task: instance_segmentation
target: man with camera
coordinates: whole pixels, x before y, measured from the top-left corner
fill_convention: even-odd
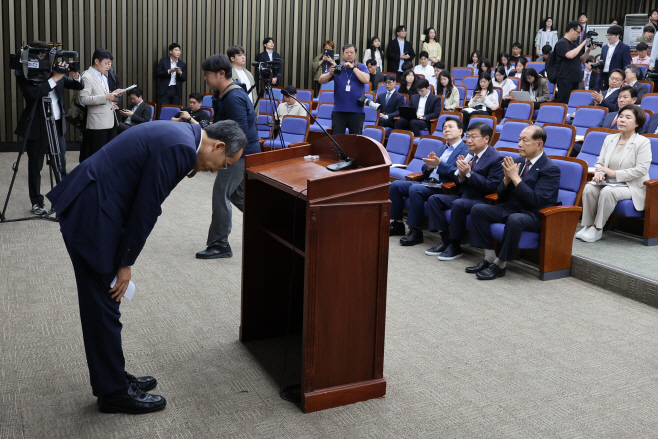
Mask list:
[[[41,172],[46,151],[47,133],[42,131],[45,124],[44,115],[40,106],[41,99],[48,96],[52,101],[52,113],[57,130],[57,137],[61,153],[62,169],[62,175],[66,175],[66,142],[64,136],[66,129],[66,124],[64,120],[64,104],[63,89],[83,90],[84,86],[78,71],[70,70],[69,64],[63,62],[58,64],[59,69],[53,69],[51,76],[47,81],[40,82],[26,79],[23,75],[17,76],[17,83],[22,92],[26,105],[16,128],[15,134],[22,137],[27,137],[26,149],[28,157],[28,188],[32,207],[31,212],[35,215],[42,215],[48,213],[44,207],[44,199],[40,192]],[[47,43],[40,41],[36,41],[29,44],[30,48],[43,49],[33,61],[38,61],[41,65],[50,64],[48,56],[49,48]],[[35,116],[28,130],[30,114],[34,105],[38,106],[35,111]],[[72,79],[68,77],[64,70],[70,73]],[[49,70],[54,66],[48,65]]]
[[[600,66],[594,65],[593,68],[602,67],[601,80],[601,89],[608,89],[608,79],[612,71],[619,69],[623,71],[626,67],[631,64],[631,54],[630,47],[624,43],[620,41],[624,31],[622,27],[617,25],[612,25],[607,32],[608,45],[603,46],[601,53],[601,61],[598,63],[604,65]]]
[[[559,40],[555,47],[555,52],[557,75],[557,102],[567,104],[572,90],[576,90],[582,78],[582,72],[581,63],[585,62],[589,56],[590,50],[597,46],[588,38],[584,39],[580,44],[576,43],[582,30],[581,24],[577,21],[572,21],[567,24],[566,32],[563,38]]]
[[[324,85],[334,79],[334,107],[332,115],[332,134],[344,134],[347,128],[350,134],[362,134],[363,124],[365,120],[365,112],[363,106],[359,103],[359,99],[365,92],[364,85],[370,81],[370,76],[366,66],[355,61],[358,48],[352,44],[348,44],[343,47],[343,63],[339,65],[332,65],[328,71],[320,76],[319,83]]]

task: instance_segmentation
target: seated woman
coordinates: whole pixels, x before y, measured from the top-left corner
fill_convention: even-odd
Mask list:
[[[483,72],[481,75],[478,85],[474,91],[467,108],[462,109],[464,127],[468,127],[470,119],[473,115],[492,115],[493,110],[496,110],[499,106],[498,94],[494,89],[489,73]]]
[[[576,238],[586,242],[594,242],[601,239],[603,227],[619,201],[631,199],[636,210],[641,211],[645,210],[646,188],[643,183],[649,179],[648,171],[652,160],[651,144],[648,139],[638,134],[647,119],[643,110],[638,106],[631,104],[623,107],[619,113],[617,124],[620,133],[608,135],[605,140],[595,166],[596,172],[592,180],[593,184],[585,184],[582,200],[583,204],[583,213],[581,223],[584,227],[576,234]]]
[[[514,77],[519,78],[520,82],[522,80],[524,71],[525,71],[528,60],[524,57],[520,57],[516,64],[515,65],[515,70],[512,75],[508,75]]]
[[[467,67],[471,67],[473,70],[473,75],[478,77],[480,61],[482,57],[481,52],[478,50],[474,50],[476,51],[473,51],[470,57],[472,62],[471,63],[467,65]]]
[[[406,94],[410,97],[413,95],[418,94],[417,88],[417,84],[418,80],[413,70],[410,69],[405,71],[402,75],[402,79],[400,87],[398,91],[399,93]]]
[[[482,58],[479,65],[478,70],[478,77],[481,78],[483,73],[488,72],[490,76],[492,73],[492,65],[489,59],[487,58]]]
[[[449,72],[444,70],[440,72],[437,85],[436,94],[444,97],[444,106],[445,110],[450,111],[454,111],[459,104],[459,97],[460,99],[459,91],[453,84]]]
[[[534,104],[534,109],[538,109],[542,103],[548,101],[550,97],[550,94],[547,80],[538,74],[534,68],[525,69],[524,78],[521,84],[521,90],[528,91]]]
[[[513,72],[514,68],[510,61],[510,55],[506,52],[504,52],[499,55],[498,61],[497,68],[502,67],[506,70],[505,71],[506,75],[511,75],[509,74]]]
[[[502,105],[504,108],[508,106],[510,101],[512,100],[512,96],[511,92],[517,89],[516,85],[513,81],[508,78],[504,68],[499,66],[494,73],[493,87],[497,87],[502,89]]]

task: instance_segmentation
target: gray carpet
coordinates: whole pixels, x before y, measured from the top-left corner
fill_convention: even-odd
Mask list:
[[[281,353],[281,340],[260,348],[258,355],[238,342],[240,304],[241,214],[234,214],[233,259],[200,262],[193,254],[204,247],[209,215],[212,175],[201,175],[183,181],[163,206],[163,214],[132,272],[137,288],[134,300],[123,303],[124,345],[129,372],[154,374],[160,381],[157,391],[169,399],[165,411],[143,416],[99,414],[91,394],[84,355],[72,269],[55,222],[35,221],[0,225],[0,438],[425,438],[510,437],[519,438],[656,437],[658,404],[658,310],[573,279],[543,282],[522,266],[511,265],[506,277],[486,284],[463,272],[464,266],[478,262],[479,256],[470,250],[464,259],[442,263],[422,252],[439,241],[428,233],[425,245],[404,249],[391,239],[384,375],[388,381],[387,397],[308,415],[278,397],[278,376],[272,376],[254,356]],[[26,174],[22,168],[8,217],[27,214]],[[15,154],[0,154],[0,197],[4,195]]]

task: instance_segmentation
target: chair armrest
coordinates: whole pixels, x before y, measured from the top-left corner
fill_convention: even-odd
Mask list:
[[[491,194],[490,194],[486,196],[485,195],[485,199],[489,201],[497,201],[498,199],[498,195],[495,193]]]
[[[406,169],[407,165],[403,164],[392,164],[391,167],[393,168],[397,168]]]
[[[446,182],[448,183],[443,183],[442,186],[443,189],[451,189],[456,187],[457,186],[456,183],[452,182]]]
[[[436,131],[436,127],[438,120],[438,118],[435,118],[430,120],[430,135]]]
[[[658,186],[658,179],[651,179],[653,180],[648,180],[644,182],[644,185],[650,187],[654,186]]]
[[[458,188],[456,183],[452,182],[448,182],[441,185],[444,190],[444,194],[451,195],[456,195],[458,192]]]
[[[553,207],[548,207],[540,210],[539,213],[544,217],[561,213],[572,212],[582,212],[582,207],[576,206],[551,206]]]
[[[406,180],[411,181],[419,181],[422,179],[423,173],[410,173],[412,174],[407,174],[405,177]]]

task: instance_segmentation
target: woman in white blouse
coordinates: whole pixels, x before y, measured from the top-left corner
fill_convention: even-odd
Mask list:
[[[452,82],[450,73],[444,70],[440,72],[437,83],[436,94],[444,97],[444,106],[445,110],[450,111],[454,111],[459,104],[460,95],[459,94],[459,90],[454,86]]]
[[[576,234],[576,238],[586,242],[594,242],[601,239],[603,227],[619,201],[631,199],[636,210],[641,211],[645,210],[646,188],[643,183],[649,179],[649,168],[652,161],[651,143],[648,139],[638,134],[646,120],[645,112],[638,106],[631,104],[622,108],[617,119],[617,125],[620,132],[606,137],[595,166],[595,175],[592,180],[593,184],[587,184],[584,189],[582,200],[583,204],[582,229]]]
[[[474,76],[478,76],[479,72],[479,67],[482,57],[481,52],[478,50],[474,50],[471,55],[471,59],[472,63],[468,64],[467,67],[471,67],[473,70],[473,74]]]
[[[506,52],[502,52],[499,57],[497,68],[502,66],[505,70],[506,75],[510,75],[514,70],[514,66],[512,64],[510,60],[510,55]]]
[[[553,30],[553,22],[552,17],[547,17],[543,22],[543,26],[537,33],[535,40],[536,55],[541,58],[542,54],[542,48],[546,45],[550,45],[553,49],[557,43],[559,39],[557,30]]]
[[[373,59],[377,60],[378,71],[381,72],[383,71],[383,60],[382,62],[384,52],[381,46],[381,39],[375,36],[370,39],[368,46],[364,54],[363,63],[366,64],[368,60]]]
[[[467,108],[462,109],[463,121],[464,127],[467,127],[471,117],[475,115],[492,115],[493,110],[496,110],[499,106],[498,94],[494,88],[489,73],[483,72],[481,75],[478,85],[474,91]]]
[[[511,92],[517,89],[517,85],[513,81],[508,78],[504,68],[502,67],[498,67],[495,72],[494,76],[493,85],[495,87],[501,88],[502,90],[503,107],[507,107],[507,106],[512,99],[512,95]]]

